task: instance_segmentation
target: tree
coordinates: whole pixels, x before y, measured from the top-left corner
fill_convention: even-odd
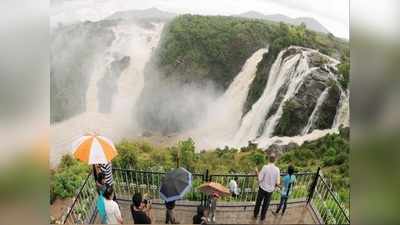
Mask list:
[[[196,157],[195,152],[195,146],[194,141],[190,138],[184,141],[180,141],[178,144],[179,154],[178,159],[180,163],[180,166],[186,167],[187,169],[192,170],[194,169],[195,165],[194,161]]]

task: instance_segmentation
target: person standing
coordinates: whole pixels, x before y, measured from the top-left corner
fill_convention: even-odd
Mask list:
[[[282,216],[284,215],[287,205],[287,201],[289,197],[290,193],[293,188],[294,184],[296,180],[296,176],[294,174],[295,169],[294,168],[292,165],[289,165],[287,173],[289,173],[285,176],[284,176],[282,180],[283,186],[281,193],[281,196],[280,203],[275,213],[277,215],[282,207]]]
[[[166,209],[166,218],[165,223],[168,224],[177,224],[180,222],[177,222],[175,215],[174,209],[175,207],[175,201],[170,201],[172,202],[167,202],[165,203]]]
[[[100,164],[100,173],[101,171],[104,175],[104,177],[106,185],[111,186],[113,185],[112,167],[111,161],[110,163],[104,164]]]
[[[114,201],[112,199],[113,192],[113,188],[110,186],[108,186],[104,194],[105,199],[104,203],[106,215],[106,220],[107,224],[121,224],[124,222],[123,221],[120,210],[118,204]]]
[[[238,182],[237,184],[238,180],[238,177],[237,176],[229,182],[229,189],[231,193],[233,198],[235,198],[239,195]]]
[[[276,153],[271,153],[268,158],[269,162],[268,164],[263,166],[262,170],[259,173],[256,167],[256,173],[258,178],[259,184],[259,188],[257,196],[256,203],[254,210],[254,218],[256,219],[259,213],[261,204],[262,203],[261,215],[260,218],[262,221],[265,220],[266,215],[270,202],[272,194],[276,187],[280,185],[280,172],[279,168],[275,165],[276,157]]]
[[[213,223],[215,222],[215,216],[216,212],[217,200],[218,200],[220,196],[217,192],[213,192],[209,198],[208,202],[209,212],[209,221]]]

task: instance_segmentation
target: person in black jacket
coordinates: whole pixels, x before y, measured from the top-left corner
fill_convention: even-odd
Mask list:
[[[205,207],[201,205],[197,207],[197,213],[194,217],[193,215],[193,224],[208,224],[208,208]]]
[[[146,204],[144,203],[142,195],[139,193],[135,193],[133,197],[132,198],[131,213],[135,224],[151,224],[151,218],[149,217],[149,213],[151,208],[150,204]]]

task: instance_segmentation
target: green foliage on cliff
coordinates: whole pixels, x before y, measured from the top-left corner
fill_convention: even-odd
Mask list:
[[[236,74],[240,71],[241,67],[245,61],[255,50],[267,46],[272,36],[272,27],[265,22],[253,20],[248,20],[231,17],[215,16],[200,16],[184,15],[176,18],[167,26],[163,33],[163,40],[159,48],[159,66],[165,71],[167,76],[173,74],[180,77],[183,81],[195,81],[214,80],[216,84],[226,88]]]
[[[341,62],[338,66],[338,71],[342,76],[340,80],[341,85],[346,89],[348,88],[348,86],[350,79],[350,56],[348,50],[341,58]]]
[[[330,35],[326,35],[307,30],[304,24],[297,26],[291,26],[280,22],[279,25],[275,25],[275,31],[273,34],[273,40],[269,47],[269,51],[266,56],[259,64],[255,80],[251,84],[247,99],[243,111],[245,113],[249,111],[251,106],[255,103],[262,94],[267,82],[269,73],[273,63],[280,51],[287,47],[294,45],[317,49],[322,53],[338,59],[346,55],[348,55],[349,51],[348,43],[342,41]]]
[[[212,80],[220,87],[227,88],[230,83],[239,71],[246,60],[254,51],[260,48],[269,46],[269,51],[265,60],[260,63],[256,78],[251,86],[244,112],[248,111],[250,107],[261,95],[266,83],[269,70],[278,53],[283,49],[291,45],[297,45],[316,49],[325,54],[338,58],[348,52],[348,43],[336,38],[331,35],[327,35],[308,30],[304,25],[295,26],[261,20],[219,16],[202,16],[184,15],[176,18],[167,26],[163,33],[163,40],[158,49],[157,65],[167,76],[176,76],[184,82],[194,82]]]
[[[240,70],[247,58],[257,49],[270,46],[270,53],[274,59],[280,50],[291,45],[298,45],[318,49],[324,53],[334,55],[341,55],[341,51],[348,46],[347,44],[333,37],[317,33],[306,29],[304,25],[298,26],[293,26],[282,23],[278,23],[262,20],[220,16],[209,16],[184,15],[176,17],[163,31],[163,39],[158,49],[157,65],[164,71],[166,76],[177,76],[185,82],[210,80],[215,81],[217,85],[226,89],[234,77]]]

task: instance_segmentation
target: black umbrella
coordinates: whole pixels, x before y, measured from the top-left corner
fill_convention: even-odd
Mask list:
[[[160,197],[167,202],[175,201],[179,199],[182,199],[186,192],[190,190],[192,183],[192,175],[190,172],[183,168],[179,168],[173,170],[169,172],[162,178],[160,190]]]

